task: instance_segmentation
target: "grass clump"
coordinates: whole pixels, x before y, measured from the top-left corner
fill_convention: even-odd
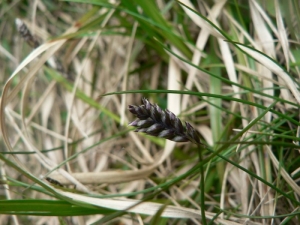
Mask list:
[[[0,173],[1,184],[0,221],[6,224],[105,224],[130,224],[134,223],[155,224],[233,224],[299,224],[299,166],[299,108],[300,104],[299,71],[300,56],[299,51],[299,2],[291,0],[283,3],[279,1],[214,1],[141,1],[133,0],[111,1],[93,1],[70,0],[66,1],[2,1],[0,9],[0,48],[1,90],[0,123],[1,134]],[[139,135],[128,128],[128,124],[135,127],[137,131],[148,135]],[[127,121],[133,114],[136,118],[131,122]]]

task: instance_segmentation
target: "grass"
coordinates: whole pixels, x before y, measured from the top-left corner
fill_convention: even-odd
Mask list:
[[[1,127],[0,179],[2,185],[0,191],[0,221],[4,224],[223,224],[298,224],[300,220],[299,209],[300,202],[299,173],[300,162],[299,151],[299,107],[300,103],[299,82],[299,2],[292,0],[283,5],[280,1],[216,1],[123,1],[114,3],[100,0],[76,1],[0,2],[0,53],[2,94],[0,111]],[[128,105],[140,105],[142,98],[171,111],[183,121],[187,121],[200,133],[201,141],[204,145],[200,147],[192,143],[177,143],[160,138],[137,133],[128,124],[135,119],[128,110]],[[34,36],[28,45],[15,26],[16,17],[24,22]],[[41,44],[33,50],[36,43],[35,39]]]

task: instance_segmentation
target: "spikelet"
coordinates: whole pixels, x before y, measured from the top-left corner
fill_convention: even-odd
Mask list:
[[[129,111],[138,118],[128,125],[136,127],[135,132],[142,132],[149,135],[163,138],[171,140],[177,142],[187,142],[189,141],[198,145],[201,144],[199,132],[192,127],[188,122],[185,122],[185,128],[182,124],[181,120],[168,110],[162,110],[159,106],[155,104],[151,104],[147,99],[142,98],[143,105],[137,106],[133,105],[129,105]]]
[[[37,48],[39,45],[39,43],[37,39],[33,36],[28,28],[23,21],[18,18],[16,18],[15,22],[18,30],[21,35],[29,45],[33,48]]]
[[[50,183],[56,186],[63,187],[64,187],[60,182],[50,177],[46,177],[45,179]]]

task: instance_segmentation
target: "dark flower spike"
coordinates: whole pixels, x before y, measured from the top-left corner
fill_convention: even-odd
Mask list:
[[[39,46],[39,43],[37,39],[33,36],[28,28],[23,21],[18,18],[17,17],[15,21],[17,28],[17,29],[20,34],[31,47],[36,48]]]
[[[151,104],[147,99],[142,98],[143,105],[137,106],[133,105],[129,105],[129,111],[138,118],[128,125],[136,127],[135,132],[142,132],[149,135],[163,138],[171,140],[177,142],[187,142],[189,141],[198,145],[201,144],[199,132],[194,128],[187,122],[185,122],[186,127],[183,126],[181,120],[168,110],[162,110],[159,106],[155,104]]]
[[[60,182],[56,180],[49,177],[46,177],[46,180],[50,183],[56,186],[63,187],[64,187]]]

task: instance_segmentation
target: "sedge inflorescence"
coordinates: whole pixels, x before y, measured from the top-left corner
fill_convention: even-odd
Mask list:
[[[129,111],[138,118],[128,125],[136,127],[135,132],[141,132],[149,135],[158,137],[163,138],[177,142],[191,142],[199,145],[201,144],[199,132],[189,123],[185,121],[185,128],[180,119],[174,115],[175,114],[168,110],[163,110],[156,104],[151,104],[147,99],[143,98],[142,100],[143,104],[138,106],[133,105],[129,105]]]

